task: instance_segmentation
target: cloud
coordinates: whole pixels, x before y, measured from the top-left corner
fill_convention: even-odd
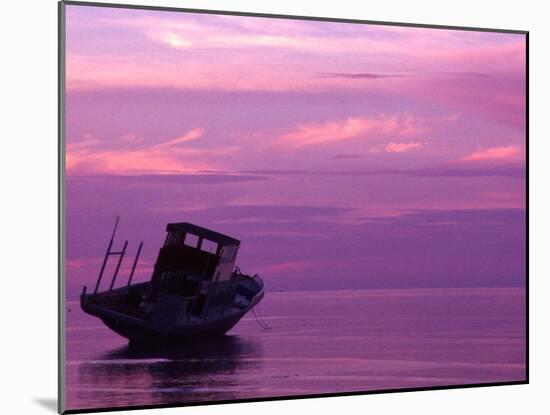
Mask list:
[[[130,175],[110,174],[76,175],[68,178],[75,180],[83,180],[106,181],[112,183],[117,182],[151,184],[165,185],[170,184],[189,185],[193,184],[202,185],[243,182],[264,180],[268,180],[268,177],[257,175],[250,175],[234,173],[215,172],[211,173],[202,173],[184,173],[176,174],[172,173],[160,174],[134,174]]]
[[[128,143],[131,142],[136,141],[138,137],[137,136],[136,134],[128,133],[130,134],[125,134],[116,138],[116,141],[124,143]]]
[[[67,143],[67,153],[72,152],[77,152],[81,151],[86,150],[91,147],[97,146],[100,142],[98,139],[94,138],[93,139],[91,135],[85,135],[81,140],[69,143]]]
[[[300,39],[290,36],[283,36],[279,34],[257,33],[245,33],[238,31],[209,27],[207,31],[202,27],[195,27],[186,25],[182,27],[168,25],[162,28],[162,23],[160,29],[153,31],[149,31],[149,27],[143,29],[149,32],[149,38],[154,41],[159,42],[174,48],[194,48],[198,49],[217,48],[215,49],[226,48],[269,47],[303,48],[304,39]],[[155,27],[153,22],[151,27]]]
[[[276,142],[280,144],[285,144],[294,147],[301,147],[320,144],[324,144],[363,137],[364,138],[391,137],[415,137],[425,131],[425,127],[421,125],[420,120],[410,115],[399,116],[393,115],[378,115],[374,116],[369,116],[349,117],[344,119],[327,121],[318,123],[302,124],[297,126],[292,130],[278,137]]]
[[[442,177],[461,177],[465,178],[470,177],[474,178],[481,177],[503,177],[524,178],[526,171],[525,165],[520,163],[516,163],[493,166],[476,166],[476,167],[460,165],[456,163],[451,164],[420,168],[406,169],[383,169],[361,170],[327,170],[323,171],[309,170],[257,170],[243,171],[242,174],[259,174],[268,176],[275,175],[315,175],[338,176],[402,176],[431,177],[435,178]]]
[[[177,138],[156,145],[155,147],[159,148],[172,146],[180,144],[186,142],[195,140],[200,137],[204,134],[204,128],[196,128],[183,135]]]
[[[485,78],[489,77],[489,74],[485,73],[477,72],[450,72],[446,74],[448,74],[452,76],[465,77]]]
[[[333,73],[319,73],[318,76],[325,78],[331,78],[354,79],[376,79],[391,78],[400,77],[404,75],[385,74],[369,73],[341,73],[335,72]]]
[[[484,226],[490,227],[496,224],[509,223],[520,223],[525,220],[525,209],[521,208],[495,208],[491,209],[449,209],[445,210],[429,209],[418,210],[405,213],[397,218],[390,218],[397,224],[401,225],[405,223],[416,226],[423,226],[438,225],[443,223],[452,224],[460,224],[473,227]],[[381,218],[382,220],[387,221],[387,218]]]
[[[462,158],[461,161],[481,161],[504,160],[519,160],[522,156],[522,152],[518,146],[514,145],[508,146],[502,146],[489,148],[475,151],[467,156]]]
[[[190,47],[192,44],[192,42],[177,34],[172,32],[167,32],[158,35],[157,39],[166,44],[174,48],[179,48]]]
[[[357,159],[362,157],[360,155],[348,154],[337,154],[330,158],[333,160],[340,160],[353,159]]]
[[[525,178],[526,170],[525,165],[519,164],[508,164],[510,165],[488,166],[474,168],[470,168],[447,166],[429,168],[425,168],[402,170],[394,170],[394,174],[414,176],[425,177],[431,177],[435,178],[440,177],[464,177],[462,178],[498,177]]]
[[[200,170],[207,170],[213,167],[209,164],[193,160],[185,159],[180,154],[170,153],[156,149],[142,149],[138,150],[73,151],[68,151],[66,155],[66,160],[67,172],[71,174],[92,173],[128,174],[143,173],[163,173],[186,172],[194,172]]]
[[[105,88],[156,87],[226,91],[359,91],[386,94],[385,103],[397,95],[402,99],[422,100],[432,105],[443,105],[522,127],[524,122],[525,39],[523,35],[368,25],[354,25],[307,21],[229,16],[160,14],[131,11],[104,10],[95,14],[69,7],[68,14],[67,84],[69,91]],[[109,45],[103,42],[105,31],[109,31]]]
[[[408,152],[422,147],[428,143],[424,142],[417,142],[405,143],[401,143],[389,142],[385,147],[385,151],[389,153],[397,153]]]
[[[137,174],[152,173],[161,174],[193,172],[211,170],[217,167],[210,162],[197,161],[198,156],[206,154],[208,151],[212,154],[216,151],[186,148],[178,148],[178,144],[196,139],[202,135],[204,131],[202,128],[194,128],[184,135],[166,142],[136,149],[127,147],[111,149],[106,149],[98,146],[99,140],[91,139],[67,144],[66,161],[67,172],[73,174]]]
[[[255,221],[255,223],[260,222],[274,222],[281,223],[330,220],[338,219],[351,213],[352,209],[344,207],[337,207],[306,205],[262,205],[245,204],[241,205],[228,205],[216,207],[202,208],[194,213],[207,221],[219,223],[222,220],[232,224]],[[194,212],[187,209],[186,213],[190,215]]]
[[[283,275],[290,274],[300,273],[309,270],[313,270],[322,268],[326,265],[321,261],[317,260],[298,260],[294,261],[290,261],[272,264],[259,267],[256,268],[255,271],[261,274],[275,275],[279,277]]]

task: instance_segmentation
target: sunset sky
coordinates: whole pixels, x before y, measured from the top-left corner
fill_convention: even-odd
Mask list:
[[[242,240],[238,261],[244,272],[261,274],[268,289],[294,289],[428,287],[523,286],[525,277],[525,35],[514,34],[137,10],[68,5],[66,9],[67,32],[66,161],[67,275],[68,293],[72,298],[95,282],[114,220],[122,216],[116,248],[129,239],[129,253],[120,279],[125,280],[140,239],[145,242],[137,280],[148,280],[168,222],[190,221]]]

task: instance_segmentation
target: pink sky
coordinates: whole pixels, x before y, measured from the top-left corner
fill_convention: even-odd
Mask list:
[[[270,287],[285,288],[523,285],[525,261],[525,35],[167,12],[68,5],[67,12],[67,248],[69,288],[75,292],[95,278],[110,226],[117,214],[122,215],[121,237],[129,238],[132,246],[145,239],[142,278],[147,278],[162,239],[166,222],[190,221],[225,232],[243,240],[239,261],[248,272],[260,271]]]

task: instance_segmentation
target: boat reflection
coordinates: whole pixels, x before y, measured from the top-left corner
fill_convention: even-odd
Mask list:
[[[94,401],[97,407],[99,399],[105,401],[99,406],[110,407],[115,402],[120,406],[147,404],[184,403],[203,401],[237,399],[239,390],[235,386],[241,384],[248,370],[257,370],[261,360],[262,352],[259,343],[237,336],[224,336],[205,340],[197,340],[183,344],[155,346],[129,345],[102,353],[97,358],[79,365],[78,370],[79,384],[84,386],[77,392],[81,401]]]

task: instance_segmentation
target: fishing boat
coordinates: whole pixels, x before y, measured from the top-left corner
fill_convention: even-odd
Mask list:
[[[236,325],[243,316],[260,302],[264,295],[264,283],[258,275],[252,276],[242,273],[235,263],[241,241],[231,237],[187,222],[168,224],[166,228],[167,235],[164,244],[160,249],[150,281],[138,283],[132,283],[143,244],[143,240],[139,246],[126,283],[121,287],[114,288],[128,244],[126,240],[120,252],[112,250],[119,219],[117,218],[93,293],[87,293],[87,286],[83,287],[80,302],[83,311],[102,320],[108,328],[135,343],[163,343],[222,335]],[[119,257],[108,289],[101,291],[100,287],[108,260],[112,256]]]

